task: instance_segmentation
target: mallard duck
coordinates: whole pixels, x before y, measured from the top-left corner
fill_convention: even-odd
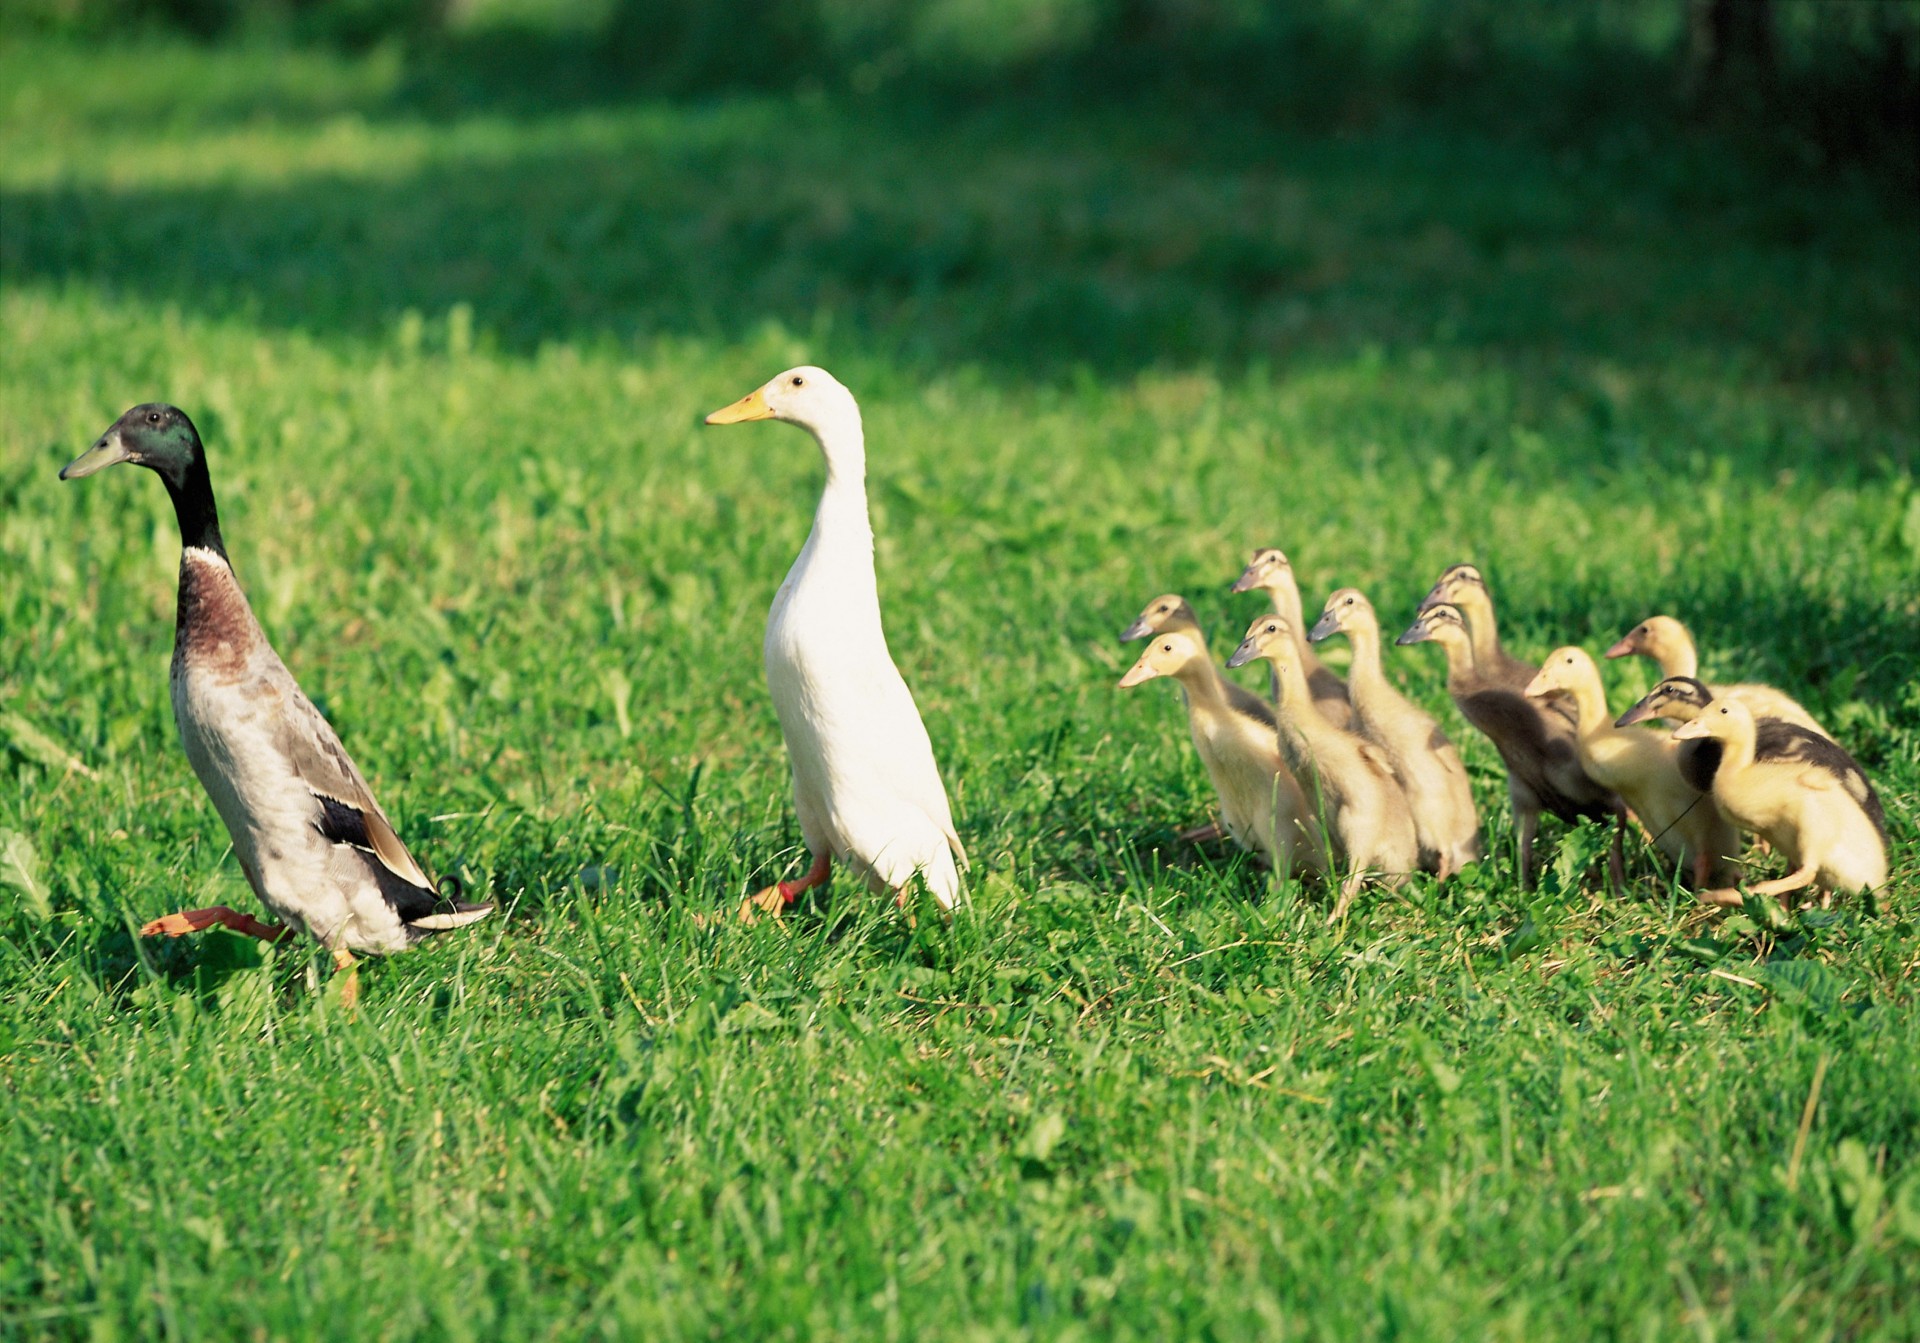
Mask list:
[[[1306,676],[1315,709],[1334,726],[1350,730],[1354,724],[1348,684],[1322,661],[1303,636],[1306,629],[1301,596],[1289,558],[1278,548],[1267,547],[1256,550],[1230,591],[1237,593],[1255,590],[1266,591],[1274,611],[1298,640],[1295,654]],[[1273,695],[1279,696],[1278,672],[1273,671],[1271,685]]]
[[[1659,718],[1678,724],[1695,719],[1714,697],[1710,688],[1698,679],[1686,676],[1670,676],[1657,683],[1649,693],[1614,721],[1621,728]],[[1757,760],[1790,759],[1807,751],[1806,737],[1831,745],[1831,741],[1818,732],[1771,717],[1755,717]],[[1701,792],[1709,791],[1723,753],[1722,743],[1711,737],[1684,738],[1677,747],[1677,763],[1688,784]]]
[[[1695,718],[1682,724],[1673,735],[1682,741],[1710,738],[1721,743],[1724,752],[1713,782],[1713,799],[1719,810],[1740,827],[1762,837],[1794,867],[1789,875],[1750,886],[1752,892],[1772,897],[1815,885],[1828,905],[1834,892],[1877,891],[1887,884],[1888,868],[1884,814],[1878,797],[1852,757],[1828,739],[1809,732],[1800,740],[1808,753],[1796,758],[1765,761],[1755,758],[1756,722],[1744,701],[1718,696]],[[1705,892],[1705,900],[1731,906],[1743,902],[1738,889],[1726,887]]]
[[[1610,865],[1616,887],[1625,879],[1618,824],[1624,822],[1625,810],[1618,797],[1589,776],[1580,763],[1571,714],[1543,711],[1538,703],[1525,697],[1526,682],[1514,688],[1509,671],[1503,678],[1486,674],[1478,666],[1467,619],[1457,607],[1447,603],[1424,604],[1416,621],[1396,640],[1398,645],[1438,642],[1447,657],[1447,691],[1464,718],[1492,742],[1506,766],[1522,884],[1530,890],[1534,881],[1533,848],[1542,810],[1550,811],[1565,822],[1613,817],[1617,824]]]
[[[826,477],[811,532],[771,605],[764,645],[765,671],[791,764],[796,811],[812,863],[803,877],[769,886],[742,902],[741,918],[781,912],[802,893],[827,881],[836,856],[874,890],[903,899],[917,875],[944,910],[951,910],[962,893],[958,866],[967,862],[926,729],[907,686],[890,655],[882,623],[865,484],[865,448],[861,412],[851,392],[822,368],[803,366],[787,370],[738,401],[705,417],[710,426],[771,419],[794,424],[812,434],[825,459]]]
[[[1528,697],[1565,696],[1576,710],[1577,744],[1582,766],[1590,777],[1616,792],[1646,828],[1655,846],[1676,862],[1683,877],[1699,888],[1724,878],[1740,848],[1739,838],[1714,806],[1682,777],[1673,741],[1658,734],[1621,729],[1613,723],[1598,667],[1584,649],[1567,645],[1552,652],[1528,688]]]
[[[1272,708],[1253,695],[1233,696],[1225,689],[1234,684],[1219,674],[1199,630],[1182,627],[1159,630],[1118,685],[1125,690],[1163,676],[1175,678],[1183,692],[1192,740],[1217,794],[1226,831],[1243,847],[1258,853],[1282,876],[1294,872],[1324,870],[1319,834],[1298,782],[1280,757]]]
[[[1657,614],[1641,622],[1606,651],[1606,658],[1615,659],[1636,654],[1648,657],[1658,665],[1664,678],[1697,678],[1698,656],[1691,634],[1676,618]],[[1735,698],[1746,704],[1756,720],[1773,719],[1793,723],[1830,738],[1831,734],[1799,703],[1781,691],[1761,684],[1746,683],[1709,686],[1713,694]]]
[[[1282,758],[1308,794],[1308,803],[1333,845],[1335,862],[1349,869],[1330,920],[1343,918],[1359,886],[1371,875],[1396,882],[1417,868],[1419,853],[1414,823],[1389,761],[1375,746],[1325,720],[1318,712],[1296,653],[1298,638],[1279,616],[1257,617],[1227,665],[1234,668],[1259,657],[1273,662],[1279,674],[1280,693],[1276,703],[1276,732]]]
[[[1353,650],[1348,683],[1356,730],[1384,753],[1405,794],[1419,841],[1422,867],[1444,878],[1481,857],[1479,822],[1467,773],[1453,745],[1434,719],[1389,684],[1381,664],[1379,627],[1375,609],[1363,593],[1351,587],[1331,594],[1317,623],[1307,636],[1315,644],[1340,633],[1347,636]]]
[[[182,541],[175,646],[169,677],[175,716],[187,758],[229,831],[236,858],[251,888],[279,926],[221,905],[176,913],[146,923],[140,934],[178,936],[217,925],[271,942],[304,931],[330,950],[343,977],[341,997],[351,1007],[358,993],[354,952],[388,954],[406,949],[421,937],[474,923],[494,907],[444,896],[402,843],[336,735],[272,650],[237,581],[223,543],[202,441],[186,413],[168,404],[143,404],[126,411],[86,452],[60,470],[62,480],[80,478],[125,461],[159,474],[174,505]]]

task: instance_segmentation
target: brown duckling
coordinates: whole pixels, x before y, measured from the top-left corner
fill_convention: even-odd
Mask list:
[[[1605,652],[1609,660],[1636,654],[1651,658],[1660,668],[1663,678],[1696,678],[1699,661],[1694,641],[1686,627],[1673,617],[1658,614],[1639,623]],[[1756,720],[1775,719],[1793,723],[1830,738],[1831,734],[1799,703],[1781,691],[1759,684],[1710,685],[1712,693],[1738,699],[1745,703]]]
[[[1276,614],[1285,621],[1297,640],[1296,655],[1306,675],[1314,707],[1331,723],[1346,730],[1353,728],[1349,686],[1337,673],[1325,665],[1304,638],[1305,625],[1301,595],[1288,557],[1275,547],[1257,549],[1231,591],[1235,593],[1257,590],[1266,592]],[[1272,682],[1273,693],[1278,696],[1278,680]]]
[[[1614,726],[1597,665],[1584,650],[1568,645],[1551,654],[1527,690],[1528,697],[1565,696],[1575,705],[1577,726],[1576,743],[1582,765],[1589,777],[1615,791],[1645,826],[1657,848],[1675,860],[1683,877],[1696,887],[1705,888],[1733,871],[1729,861],[1739,853],[1740,839],[1728,822],[1700,791],[1690,786],[1681,774],[1674,741],[1655,733],[1633,731]]]
[[[1417,610],[1416,616],[1424,616],[1431,608],[1444,603],[1458,609],[1472,642],[1473,664],[1484,681],[1521,694],[1538,671],[1538,666],[1509,654],[1500,642],[1492,598],[1482,573],[1472,564],[1456,563],[1442,572]]]
[[[1524,687],[1482,672],[1477,663],[1466,616],[1452,604],[1429,604],[1396,643],[1438,642],[1447,658],[1447,689],[1463,717],[1492,742],[1506,767],[1523,886],[1531,890],[1534,881],[1533,848],[1541,811],[1549,811],[1570,824],[1583,817],[1624,820],[1624,806],[1614,792],[1592,779],[1581,766],[1571,715],[1543,711],[1538,702],[1524,697]],[[1610,864],[1617,886],[1623,881],[1624,866],[1617,828]]]
[[[1349,868],[1331,917],[1334,922],[1344,916],[1358,887],[1372,873],[1394,880],[1416,869],[1419,853],[1417,837],[1405,797],[1385,756],[1375,746],[1328,722],[1316,711],[1304,670],[1296,656],[1297,638],[1279,616],[1257,617],[1227,666],[1237,667],[1260,656],[1273,662],[1278,673],[1277,736],[1281,756],[1309,795],[1309,802],[1333,847],[1334,861]]]
[[[1673,735],[1684,741],[1708,737],[1721,743],[1724,753],[1712,783],[1716,807],[1737,825],[1764,838],[1794,868],[1788,875],[1748,887],[1758,895],[1781,895],[1814,885],[1822,894],[1822,905],[1830,904],[1833,892],[1878,891],[1888,883],[1888,863],[1884,814],[1874,790],[1850,755],[1826,738],[1818,757],[1764,761],[1756,758],[1756,724],[1751,712],[1741,700],[1718,696],[1695,718],[1682,724]],[[1704,892],[1704,899],[1723,906],[1742,903],[1739,890],[1729,887]]]
[[[1225,831],[1242,846],[1262,855],[1278,873],[1324,870],[1319,833],[1300,787],[1278,753],[1273,709],[1255,695],[1236,700],[1225,692],[1233,683],[1220,675],[1198,630],[1168,628],[1156,633],[1139,659],[1118,684],[1127,689],[1162,676],[1175,677],[1183,692],[1192,740],[1218,796]]]
[[[1307,639],[1314,643],[1344,632],[1353,650],[1348,680],[1356,731],[1383,751],[1405,794],[1419,843],[1422,867],[1444,879],[1463,866],[1478,861],[1482,853],[1478,818],[1468,776],[1456,750],[1435,719],[1390,685],[1381,666],[1379,625],[1374,607],[1358,589],[1345,588],[1333,593]]]

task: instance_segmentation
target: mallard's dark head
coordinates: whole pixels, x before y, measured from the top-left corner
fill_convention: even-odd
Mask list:
[[[185,413],[173,405],[150,403],[136,406],[124,413],[88,450],[61,469],[61,480],[84,477],[114,464],[129,462],[150,468],[177,487],[183,485],[196,468],[204,470],[203,446],[194,425]]]

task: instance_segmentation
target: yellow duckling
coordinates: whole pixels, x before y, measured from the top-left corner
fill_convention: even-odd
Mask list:
[[[1674,741],[1659,734],[1618,728],[1612,721],[1598,667],[1584,650],[1569,645],[1553,652],[1525,691],[1529,697],[1566,696],[1575,708],[1576,742],[1582,765],[1590,776],[1619,795],[1647,829],[1656,847],[1676,861],[1682,874],[1697,888],[1728,878],[1730,858],[1739,852],[1739,837],[1704,794],[1689,785],[1681,774]]]
[[[1368,742],[1326,721],[1316,710],[1303,667],[1295,655],[1296,637],[1279,616],[1257,617],[1227,666],[1237,667],[1257,657],[1272,661],[1278,674],[1277,737],[1281,756],[1311,795],[1313,814],[1321,817],[1334,847],[1334,859],[1349,868],[1330,920],[1343,918],[1357,889],[1370,873],[1396,880],[1418,867],[1418,841],[1405,797],[1386,757]]]
[[[1197,629],[1167,628],[1156,633],[1136,663],[1118,683],[1125,690],[1162,676],[1175,678],[1183,691],[1192,740],[1218,796],[1225,830],[1244,847],[1260,854],[1282,875],[1301,870],[1324,871],[1319,833],[1300,787],[1282,759],[1277,745],[1273,710],[1253,695],[1240,700],[1226,691],[1233,683],[1219,674]]]
[[[1674,617],[1657,614],[1641,622],[1606,651],[1609,660],[1636,654],[1655,660],[1664,678],[1697,678],[1699,660],[1694,642],[1686,627]],[[1759,684],[1710,685],[1711,693],[1741,700],[1756,719],[1772,718],[1801,726],[1831,738],[1831,734],[1799,703],[1781,691]]]
[[[1723,754],[1713,780],[1713,802],[1733,823],[1765,839],[1795,869],[1786,876],[1750,886],[1752,892],[1772,896],[1816,886],[1826,906],[1835,891],[1878,891],[1887,884],[1888,870],[1884,813],[1876,794],[1853,758],[1829,740],[1799,759],[1758,760],[1755,755],[1756,723],[1745,702],[1726,696],[1715,698],[1699,716],[1681,725],[1673,735],[1680,740],[1711,739],[1721,743]],[[1718,904],[1740,904],[1740,892],[1732,887],[1707,891],[1703,898]]]
[[[1338,674],[1326,666],[1303,636],[1306,629],[1301,595],[1288,557],[1277,548],[1268,547],[1256,550],[1242,574],[1230,589],[1234,594],[1258,589],[1267,593],[1274,611],[1293,633],[1297,644],[1295,652],[1310,688],[1313,706],[1331,723],[1346,730],[1353,727],[1349,687]],[[1276,698],[1279,691],[1277,678],[1271,685]]]
[[[1419,842],[1422,866],[1443,878],[1481,857],[1479,822],[1467,773],[1453,745],[1433,718],[1389,684],[1381,664],[1379,625],[1374,607],[1358,589],[1346,588],[1333,593],[1307,639],[1314,644],[1341,632],[1347,636],[1353,651],[1348,681],[1356,731],[1383,751],[1404,792]]]

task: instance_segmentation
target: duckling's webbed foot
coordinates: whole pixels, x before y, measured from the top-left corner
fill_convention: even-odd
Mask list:
[[[139,931],[142,937],[160,936],[179,937],[211,927],[218,926],[271,943],[277,942],[293,932],[286,926],[268,924],[252,915],[223,906],[216,906],[170,914],[144,924]]]

